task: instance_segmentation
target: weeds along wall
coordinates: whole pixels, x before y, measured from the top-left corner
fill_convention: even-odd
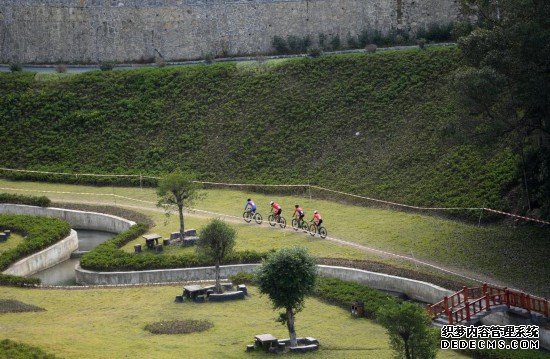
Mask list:
[[[0,0],[0,62],[43,63],[61,62],[66,63],[95,63],[105,61],[115,61],[120,62],[159,58],[167,60],[194,59],[208,54],[219,55],[236,55],[266,53],[273,51],[272,42],[274,36],[286,37],[292,35],[301,37],[309,35],[315,41],[321,33],[329,38],[338,36],[344,41],[349,36],[355,36],[367,29],[380,31],[385,34],[391,30],[412,31],[433,24],[447,24],[460,17],[459,1],[451,0],[211,0]]]

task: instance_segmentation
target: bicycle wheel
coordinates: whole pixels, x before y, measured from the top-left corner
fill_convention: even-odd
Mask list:
[[[243,214],[243,218],[245,222],[250,223],[251,221],[251,213],[249,211],[245,211]]]
[[[301,229],[306,232],[309,232],[309,224],[305,221],[303,220],[301,223]]]
[[[275,218],[273,214],[270,214],[268,217],[268,221],[270,226],[272,226],[272,227],[276,225]]]
[[[291,223],[292,223],[292,227],[296,232],[299,228],[299,224],[298,221],[294,218]]]
[[[262,214],[257,213],[254,215],[254,219],[256,223],[260,225],[262,223],[263,219],[261,215]]]
[[[311,236],[315,236],[317,232],[317,225],[313,223],[309,226],[309,232]]]
[[[285,228],[286,226],[286,219],[284,217],[280,216],[279,220],[279,224],[281,228]]]
[[[326,228],[321,226],[320,228],[319,226],[319,234],[322,239],[325,239],[327,236],[327,232]]]

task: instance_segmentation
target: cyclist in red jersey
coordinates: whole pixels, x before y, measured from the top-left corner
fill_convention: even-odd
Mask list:
[[[313,220],[315,224],[319,227],[322,223],[323,222],[322,218],[320,214],[316,209],[314,212]]]
[[[271,208],[271,210],[274,214],[277,219],[281,214],[282,210],[281,206],[277,203],[273,201],[270,202]]]
[[[296,203],[295,208],[293,215],[296,219],[298,221],[298,225],[300,225],[304,218],[305,214],[302,208],[297,204]]]

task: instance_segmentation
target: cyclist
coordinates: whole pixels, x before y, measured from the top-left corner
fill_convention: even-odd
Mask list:
[[[316,210],[314,212],[313,221],[316,225],[319,228],[323,221],[321,216],[319,212]]]
[[[277,219],[280,217],[282,210],[281,206],[277,203],[273,201],[270,201],[271,209],[271,210],[274,214],[275,218]]]
[[[253,216],[254,215],[256,211],[256,204],[249,198],[248,198],[244,209],[246,212],[247,208]]]
[[[298,204],[295,204],[295,209],[293,215],[296,219],[298,223],[298,224],[299,229],[302,222],[305,215],[304,211],[303,210]]]

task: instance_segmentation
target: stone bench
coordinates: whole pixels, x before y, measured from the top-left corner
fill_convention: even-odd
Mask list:
[[[219,294],[215,294],[215,293],[209,295],[209,301],[214,302],[222,302],[232,300],[242,299],[246,298],[244,292],[240,291],[235,291],[237,292],[227,292]]]
[[[290,347],[290,351],[293,352],[299,352],[303,353],[313,351],[318,350],[319,346],[318,344],[308,344],[310,345],[298,346],[294,347]]]
[[[195,236],[191,236],[189,237],[185,237],[182,243],[185,246],[191,246],[196,244],[196,243],[199,239],[200,238]]]

